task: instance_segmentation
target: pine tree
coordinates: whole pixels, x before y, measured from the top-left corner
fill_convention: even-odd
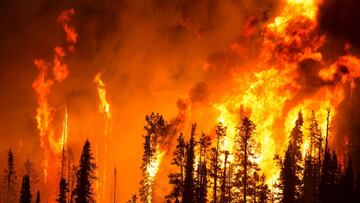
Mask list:
[[[169,179],[169,183],[174,186],[173,187],[171,193],[166,197],[167,199],[180,200],[182,195],[184,183],[186,158],[186,144],[182,132],[178,137],[177,141],[177,145],[175,150],[173,154],[173,158],[171,164],[175,166],[179,171],[172,173],[168,174]]]
[[[306,203],[310,203],[315,202],[316,198],[315,196],[318,194],[318,189],[320,182],[320,172],[322,159],[323,147],[323,140],[320,129],[318,120],[316,118],[315,113],[313,110],[310,120],[309,132],[310,138],[310,145],[305,158],[303,178],[303,192],[302,190],[303,195],[302,200]]]
[[[142,202],[146,202],[150,201],[149,198],[152,185],[152,182],[148,181],[149,179],[149,174],[147,170],[148,167],[155,156],[158,145],[159,140],[163,139],[167,132],[168,128],[168,124],[160,114],[151,113],[150,115],[145,115],[146,124],[144,127],[146,134],[142,137],[144,137],[145,141],[143,145],[144,149],[142,160],[142,164],[140,168],[142,172],[142,179],[140,183],[141,187],[139,192],[140,194],[140,199]]]
[[[324,203],[341,202],[341,194],[341,186],[340,188],[341,173],[337,158],[335,150],[331,156],[330,151],[327,147],[325,150],[323,162],[322,171],[319,189],[319,194],[318,198],[320,203]]]
[[[93,183],[96,178],[95,174],[96,166],[93,155],[91,151],[91,146],[89,140],[86,140],[85,144],[84,144],[79,164],[79,168],[76,175],[77,177],[77,182],[76,187],[74,192],[75,194],[75,202],[78,203],[89,203],[94,201],[93,187]]]
[[[207,201],[207,192],[208,186],[207,188],[208,183],[207,176],[207,171],[206,160],[199,163],[199,177],[198,175],[199,180],[198,184],[196,186],[196,202],[199,203],[206,203]]]
[[[36,199],[35,203],[40,203],[40,194],[39,189],[37,192]]]
[[[34,163],[29,159],[27,159],[24,164],[25,174],[28,174],[30,179],[31,193],[34,194],[36,193],[36,189],[38,184],[40,180],[39,175],[35,168]]]
[[[182,200],[183,203],[191,203],[195,202],[195,196],[194,191],[195,193],[194,180],[194,175],[195,151],[195,137],[194,139],[196,128],[196,124],[193,124],[192,127],[191,132],[191,136],[187,146],[186,155],[187,153],[186,162],[185,175],[184,184],[184,188]]]
[[[295,165],[295,160],[292,143],[290,143],[285,153],[285,156],[282,164],[283,164],[281,169],[280,178],[281,185],[280,187],[282,191],[282,200],[280,200],[284,203],[294,203],[295,201],[296,180]]]
[[[59,192],[58,197],[56,201],[60,203],[66,203],[67,201],[68,183],[67,185],[66,179],[62,177],[60,180],[59,185]]]
[[[236,180],[234,184],[237,189],[238,197],[238,202],[243,202],[245,203],[249,201],[255,192],[255,187],[256,181],[253,174],[258,173],[259,169],[258,165],[252,160],[255,160],[257,152],[256,152],[258,147],[255,141],[254,136],[254,132],[257,126],[247,117],[243,117],[241,125],[239,128],[239,133],[235,140],[236,149],[234,154],[235,162],[238,163],[235,173],[235,180]]]
[[[301,196],[301,186],[302,188],[301,177],[303,172],[302,161],[302,154],[301,149],[303,142],[303,132],[302,134],[303,117],[301,111],[298,113],[298,117],[295,123],[295,125],[291,132],[290,137],[289,136],[291,145],[292,143],[295,168],[295,201],[299,200]]]
[[[30,180],[29,175],[24,175],[22,181],[22,183],[20,195],[20,201],[18,202],[23,203],[31,203],[31,199],[30,184]]]
[[[210,137],[206,136],[205,133],[202,133],[198,144],[199,148],[199,152],[198,165],[196,172],[195,192],[196,198],[196,202],[199,203],[206,203],[207,201],[207,190],[208,186],[207,173],[207,157],[208,149],[211,143],[210,141]]]
[[[17,198],[16,190],[17,186],[17,178],[15,170],[14,162],[14,158],[13,153],[11,149],[9,149],[8,153],[7,162],[7,166],[4,172],[4,203],[11,203],[16,202]]]
[[[285,155],[284,159],[282,162],[280,177],[280,186],[282,194],[282,202],[287,203],[293,203],[301,200],[302,193],[301,195],[302,188],[301,177],[303,172],[302,163],[302,155],[301,150],[303,134],[302,131],[303,119],[302,114],[303,113],[299,112],[295,125],[292,130],[289,137],[289,143]]]
[[[216,146],[212,148],[211,147],[210,156],[210,165],[209,174],[212,179],[212,191],[213,193],[212,202],[215,203],[219,200],[218,199],[217,193],[219,189],[218,183],[218,179],[220,175],[221,164],[219,160],[220,158],[220,145],[223,141],[223,139],[226,135],[226,127],[223,126],[220,122],[216,128]]]

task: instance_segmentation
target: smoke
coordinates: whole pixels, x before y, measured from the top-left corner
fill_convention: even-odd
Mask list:
[[[140,176],[139,166],[142,152],[143,116],[149,112],[160,112],[167,118],[174,118],[169,121],[168,136],[163,142],[167,149],[181,130],[187,132],[187,122],[199,122],[199,126],[206,131],[213,124],[202,118],[215,118],[215,113],[208,106],[222,98],[221,92],[232,92],[232,87],[237,84],[237,75],[266,68],[252,66],[257,61],[264,34],[263,27],[277,15],[282,5],[280,1],[264,0],[241,0],[237,1],[229,0],[218,1],[214,0],[177,0],[173,1],[159,0],[128,0],[52,1],[48,0],[34,1],[5,0],[0,2],[1,22],[0,33],[0,75],[2,99],[0,101],[0,132],[2,140],[1,149],[12,146],[18,150],[14,154],[19,156],[19,162],[26,159],[19,152],[27,153],[39,163],[42,158],[37,150],[39,143],[34,119],[36,104],[31,85],[38,72],[32,63],[34,59],[43,56],[47,59],[52,58],[52,47],[68,40],[77,42],[76,52],[62,58],[68,66],[67,79],[55,87],[50,95],[56,109],[67,103],[69,118],[69,145],[73,147],[75,158],[80,154],[81,145],[87,137],[91,138],[102,132],[98,124],[104,119],[98,112],[98,99],[93,79],[97,72],[102,72],[102,78],[107,85],[107,91],[112,108],[114,122],[113,126],[115,154],[119,154],[112,164],[118,167],[120,183],[126,183],[127,187],[120,191],[121,201],[137,190]],[[316,71],[324,65],[317,61],[308,59],[298,63],[299,80],[303,87],[301,98],[310,95],[323,85],[332,85],[318,78]],[[325,26],[332,21],[325,17],[332,4],[325,3],[319,18],[324,19],[320,26],[321,30],[336,38],[351,39],[351,43],[358,44],[356,34],[347,32],[352,25],[339,20],[341,16],[358,19],[355,12],[337,14],[337,27],[342,26],[346,32],[342,33],[335,27]],[[78,38],[71,37],[71,28],[67,39],[63,37],[62,28],[64,24],[56,25],[57,17],[61,11],[73,7],[76,13],[73,26],[78,32]]]
[[[332,38],[343,42],[350,43],[355,46],[360,46],[360,40],[358,36],[360,35],[360,22],[356,19],[360,18],[359,8],[360,10],[360,2],[356,0],[324,0],[320,7],[319,16],[319,25],[320,31],[326,33]]]

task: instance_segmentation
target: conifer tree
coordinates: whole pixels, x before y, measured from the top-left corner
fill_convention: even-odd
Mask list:
[[[193,124],[192,127],[191,132],[191,136],[187,146],[186,155],[187,153],[186,162],[185,175],[184,184],[184,188],[182,200],[183,203],[191,203],[195,202],[195,194],[194,179],[194,175],[195,151],[195,138],[196,124]]]
[[[303,161],[302,156],[301,148],[303,143],[303,132],[302,134],[303,117],[301,111],[298,114],[297,121],[296,119],[295,125],[290,134],[290,142],[293,148],[293,152],[295,168],[295,200],[298,201],[301,197],[301,192],[302,188],[301,177],[303,172],[302,161]]]
[[[30,184],[30,180],[29,175],[24,175],[22,181],[22,183],[20,195],[20,201],[18,202],[23,203],[31,203],[31,199]]]
[[[38,184],[40,180],[39,175],[35,168],[34,163],[29,159],[27,159],[24,164],[25,174],[28,174],[29,176],[30,181],[31,193],[34,194],[36,193],[36,189]]]
[[[4,203],[13,203],[17,201],[17,188],[17,178],[15,170],[14,162],[14,158],[13,153],[11,149],[9,149],[7,159],[7,166],[4,172]]]
[[[59,185],[59,192],[58,197],[56,201],[60,203],[66,203],[67,201],[68,185],[65,178],[62,177],[60,180]]]
[[[208,149],[211,143],[210,142],[210,137],[206,136],[205,133],[202,133],[198,143],[199,149],[198,168],[197,166],[196,175],[195,189],[196,201],[198,203],[206,203],[207,201],[207,190],[208,186],[207,173],[208,168],[207,167],[207,157]]]
[[[286,203],[294,203],[295,201],[296,185],[297,180],[296,175],[296,169],[294,151],[292,144],[293,143],[290,143],[285,153],[285,156],[282,165],[280,176],[280,186],[282,193],[282,195],[281,202]]]
[[[252,160],[256,159],[257,150],[258,146],[254,138],[254,133],[256,126],[248,117],[244,117],[239,128],[239,134],[235,139],[235,143],[236,147],[234,155],[235,161],[238,165],[235,172],[235,180],[236,180],[234,184],[237,189],[238,193],[237,197],[240,198],[236,201],[245,203],[250,201],[251,197],[254,195],[255,191],[256,180],[254,178],[254,174],[258,173],[259,169],[258,164]]]
[[[163,139],[167,132],[168,124],[160,114],[151,113],[150,115],[145,115],[146,124],[144,127],[146,134],[142,137],[144,137],[145,141],[143,145],[144,146],[144,150],[142,158],[142,164],[140,168],[142,172],[142,179],[140,183],[141,187],[139,192],[140,194],[140,198],[141,202],[148,202],[149,200],[148,198],[150,194],[152,183],[148,181],[150,175],[147,170],[147,169],[151,162],[155,157],[156,152],[158,145],[159,140]]]
[[[301,200],[302,193],[301,195],[302,189],[301,177],[303,172],[301,147],[303,142],[302,140],[303,136],[302,130],[303,120],[302,114],[303,113],[299,112],[295,125],[290,133],[288,146],[282,164],[280,176],[280,187],[282,191],[282,202],[287,203],[293,203]]]
[[[216,127],[216,146],[212,148],[211,147],[210,156],[210,165],[209,174],[212,179],[212,190],[213,194],[212,201],[213,203],[217,203],[218,201],[218,196],[217,196],[219,188],[218,183],[218,179],[220,175],[221,164],[219,160],[221,151],[220,150],[220,146],[223,141],[223,139],[226,135],[226,127],[223,126],[221,122]]]
[[[170,194],[166,196],[167,199],[171,199],[175,200],[180,201],[182,194],[183,190],[185,173],[186,157],[186,145],[183,134],[181,133],[178,138],[176,148],[173,154],[173,158],[171,164],[175,166],[176,167],[178,171],[176,172],[171,173],[168,175],[170,184],[173,185],[172,190]]]
[[[89,140],[86,140],[85,144],[84,144],[79,164],[79,167],[76,175],[77,177],[77,182],[75,190],[74,189],[75,201],[77,203],[89,203],[94,201],[93,184],[93,183],[96,179],[95,173],[96,167],[96,163],[94,162],[94,158],[92,153],[91,150],[91,146]]]

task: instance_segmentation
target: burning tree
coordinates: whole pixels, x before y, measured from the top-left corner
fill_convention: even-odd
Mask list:
[[[199,151],[197,168],[196,172],[195,193],[196,198],[196,202],[201,203],[205,203],[209,200],[207,200],[208,188],[208,179],[207,174],[208,176],[207,157],[208,152],[211,144],[210,137],[204,134],[206,133],[202,132],[201,136],[198,143],[198,151]]]
[[[143,177],[140,183],[141,184],[140,193],[140,201],[148,203],[152,202],[153,182],[154,184],[156,174],[157,174],[161,160],[163,155],[160,151],[159,141],[165,137],[167,130],[167,123],[164,119],[160,114],[151,113],[150,115],[146,115],[145,119],[147,123],[144,128],[146,132],[146,135],[144,135],[145,142],[144,143],[144,149],[142,161],[142,164],[140,168],[142,172]]]
[[[282,202],[293,202],[298,201],[301,197],[301,184],[302,168],[303,170],[302,163],[302,154],[301,149],[303,141],[302,139],[303,137],[302,130],[303,120],[302,113],[299,111],[297,119],[289,137],[289,143],[285,155],[281,169],[280,180],[280,185],[282,192]]]
[[[177,140],[177,143],[175,151],[173,152],[173,156],[171,164],[175,166],[176,167],[178,171],[176,172],[171,173],[168,175],[170,184],[173,185],[172,188],[171,193],[166,197],[170,202],[170,200],[174,200],[175,202],[179,202],[181,201],[182,193],[184,186],[185,169],[186,159],[186,145],[184,137],[182,133],[181,132]]]
[[[195,153],[195,137],[194,139],[196,128],[196,124],[193,124],[191,130],[191,136],[186,148],[186,166],[185,170],[184,187],[182,198],[182,202],[185,203],[190,203],[195,202],[195,188],[194,173]]]
[[[220,172],[221,166],[220,160],[221,150],[221,145],[222,145],[224,140],[223,140],[226,135],[226,127],[223,126],[220,122],[216,128],[216,146],[211,148],[210,157],[210,163],[209,174],[211,178],[212,176],[212,191],[213,195],[212,200],[215,203],[218,201],[218,197],[217,193],[219,189],[218,180],[220,176],[221,170]]]
[[[235,150],[234,157],[236,166],[235,173],[235,181],[234,185],[236,189],[236,201],[241,202],[246,202],[256,195],[256,185],[258,181],[255,177],[257,177],[260,170],[256,161],[257,157],[256,151],[258,147],[255,141],[254,137],[254,133],[256,126],[248,117],[244,117],[239,128],[239,133],[235,141]]]

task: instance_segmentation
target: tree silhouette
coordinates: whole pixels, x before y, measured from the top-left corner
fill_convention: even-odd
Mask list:
[[[7,159],[7,166],[4,172],[4,193],[5,191],[4,199],[4,203],[11,203],[16,202],[17,198],[16,190],[17,186],[17,178],[15,170],[14,162],[14,158],[13,153],[11,149],[9,149]]]
[[[142,158],[142,164],[140,168],[142,172],[142,179],[140,183],[141,187],[139,192],[140,194],[140,200],[143,202],[149,202],[148,198],[152,189],[152,183],[148,181],[150,175],[147,170],[148,167],[155,156],[158,145],[159,140],[163,139],[167,132],[168,124],[160,114],[151,113],[150,115],[145,115],[146,124],[144,127],[146,134],[142,137],[144,137],[145,141],[143,145],[144,146],[144,150]]]
[[[319,194],[318,198],[320,203],[324,203],[341,202],[341,194],[341,186],[340,188],[341,173],[337,158],[335,151],[334,150],[332,155],[331,155],[328,148],[325,148],[325,150],[323,162],[322,167],[322,171],[319,188]]]
[[[259,168],[256,162],[254,161],[256,158],[257,143],[256,143],[253,135],[256,128],[256,126],[248,117],[244,117],[241,122],[239,129],[239,133],[235,139],[236,150],[235,148],[234,158],[237,164],[235,172],[235,182],[234,184],[237,189],[238,193],[237,198],[238,196],[238,202],[242,202],[246,203],[255,193],[255,184],[256,186],[255,174],[257,175]]]
[[[303,136],[302,130],[303,120],[302,114],[303,113],[299,112],[295,125],[292,130],[289,137],[289,142],[282,165],[280,175],[280,186],[282,194],[282,202],[287,203],[293,203],[301,200],[302,193],[301,195],[302,188],[301,177],[303,172],[301,147],[303,142],[302,140]]]
[[[210,137],[206,136],[205,133],[202,133],[198,143],[199,148],[198,151],[199,151],[198,166],[196,172],[195,192],[196,198],[196,202],[199,203],[206,203],[207,201],[207,191],[208,187],[207,172],[208,171],[207,166],[207,159],[208,149],[211,143],[210,141]]]
[[[212,191],[213,193],[212,202],[215,203],[219,200],[218,199],[217,193],[219,189],[218,184],[218,179],[220,175],[221,164],[219,160],[220,156],[220,145],[223,141],[223,139],[226,135],[226,127],[223,126],[220,122],[216,127],[216,146],[212,148],[211,147],[210,156],[210,165],[209,174],[211,178],[212,176],[212,187],[213,187]]]
[[[170,199],[180,201],[182,195],[184,184],[185,171],[186,159],[186,145],[183,134],[181,133],[178,138],[176,148],[173,154],[173,156],[171,164],[175,166],[180,171],[168,174],[170,184],[173,185],[171,193],[165,198]]]
[[[30,184],[30,180],[29,175],[24,175],[22,181],[22,183],[20,195],[20,201],[18,202],[23,203],[31,203],[31,199]]]
[[[280,176],[280,187],[282,191],[282,197],[281,201],[284,203],[294,203],[295,201],[295,194],[297,178],[296,175],[296,166],[295,161],[294,150],[292,144],[290,143],[285,153],[285,156],[282,165]]]
[[[184,188],[182,200],[183,203],[191,203],[195,202],[194,185],[194,175],[195,149],[195,137],[194,139],[196,128],[196,124],[193,124],[191,130],[191,136],[187,146],[186,155],[187,153],[186,162],[185,175],[184,184]]]
[[[65,178],[63,176],[60,180],[59,185],[59,192],[58,197],[56,201],[60,203],[66,203],[67,201],[68,185]]]
[[[28,174],[30,179],[31,193],[34,194],[36,193],[36,189],[38,184],[40,180],[38,172],[36,171],[34,163],[29,159],[27,159],[24,164],[25,174]]]
[[[79,168],[76,175],[77,177],[77,182],[76,187],[74,192],[75,194],[75,202],[78,203],[89,203],[94,201],[93,187],[93,183],[96,178],[95,173],[96,167],[96,163],[94,162],[94,158],[91,151],[91,146],[89,140],[86,140],[85,144],[84,144],[79,164]]]

